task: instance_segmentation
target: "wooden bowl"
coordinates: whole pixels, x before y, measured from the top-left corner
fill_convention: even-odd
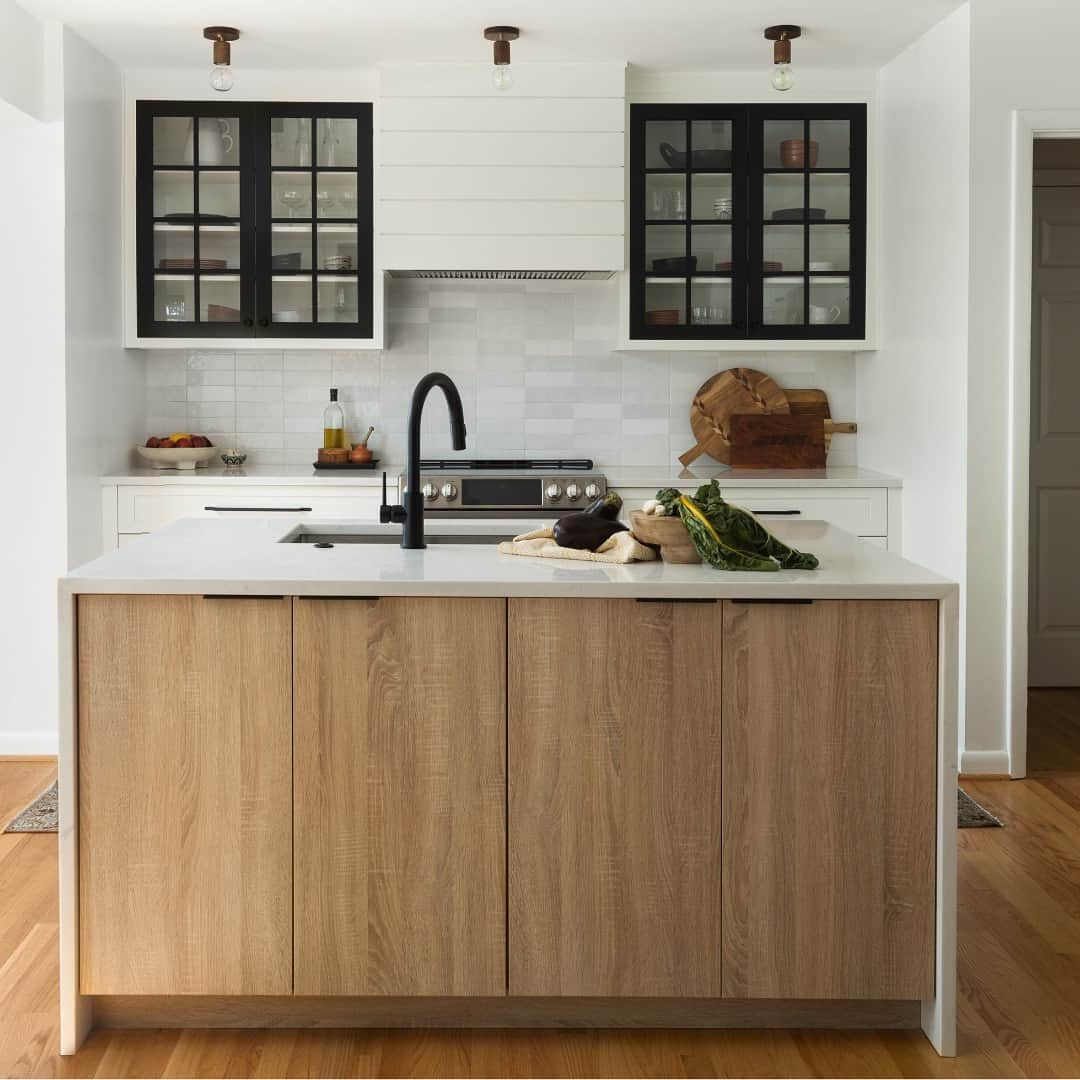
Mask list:
[[[660,549],[661,559],[671,563],[696,564],[702,561],[688,534],[680,516],[661,516],[646,514],[641,511],[632,511],[630,515],[633,534],[643,543]]]

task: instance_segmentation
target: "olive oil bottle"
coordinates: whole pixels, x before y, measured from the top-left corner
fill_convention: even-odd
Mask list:
[[[330,401],[324,412],[323,448],[346,448],[345,429],[343,410],[338,402],[338,389],[334,386],[330,391]]]

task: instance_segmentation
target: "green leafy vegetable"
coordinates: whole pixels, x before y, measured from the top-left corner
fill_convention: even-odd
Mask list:
[[[669,514],[679,514],[695,547],[705,562],[718,569],[738,571],[775,571],[779,569],[815,569],[819,565],[816,557],[788,547],[770,533],[748,512],[727,502],[722,497],[718,483],[714,480],[702,486],[689,498],[673,487],[657,492],[657,499]]]

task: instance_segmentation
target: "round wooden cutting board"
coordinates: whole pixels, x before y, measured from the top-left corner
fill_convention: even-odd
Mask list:
[[[690,415],[691,425],[697,444],[678,458],[685,465],[689,465],[704,453],[723,463],[730,463],[730,446],[729,417],[735,413],[787,414],[791,411],[787,397],[783,389],[764,373],[748,368],[732,368],[713,376],[700,387],[693,398]]]

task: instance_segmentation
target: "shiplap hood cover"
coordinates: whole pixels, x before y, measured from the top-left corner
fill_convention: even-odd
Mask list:
[[[513,64],[514,86],[501,92],[492,86],[490,63],[392,65],[381,69],[377,118],[377,264],[395,276],[486,278],[562,278],[605,277],[624,268],[625,156],[625,64]]]

